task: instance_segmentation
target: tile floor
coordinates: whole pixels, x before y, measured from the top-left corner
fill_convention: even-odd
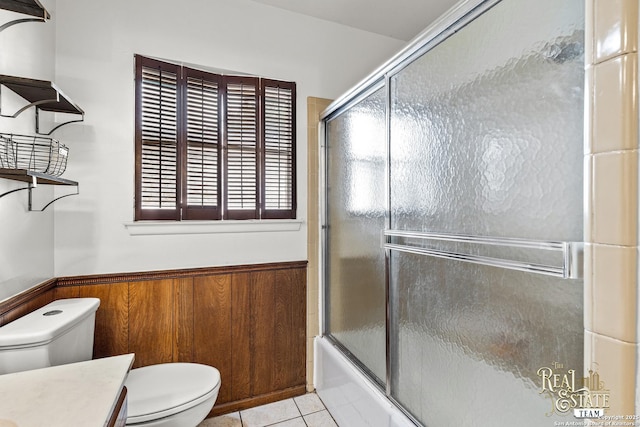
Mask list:
[[[337,427],[337,425],[316,393],[309,393],[301,396],[276,402],[205,420],[197,427],[318,427]]]

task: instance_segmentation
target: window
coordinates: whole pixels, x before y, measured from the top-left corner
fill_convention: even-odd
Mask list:
[[[295,156],[295,83],[253,77],[220,75],[160,61],[136,55],[136,177],[135,220],[203,220],[296,218]]]

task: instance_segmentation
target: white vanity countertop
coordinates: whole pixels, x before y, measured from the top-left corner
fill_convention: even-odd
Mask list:
[[[106,424],[119,396],[128,372],[132,365],[134,358],[133,354],[124,355],[10,374],[0,375],[0,427],[102,427]]]

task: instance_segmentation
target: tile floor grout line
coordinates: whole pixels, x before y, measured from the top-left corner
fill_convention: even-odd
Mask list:
[[[299,407],[295,397],[293,398],[294,402],[298,408],[303,418],[308,415],[326,410],[328,412],[329,412],[324,403],[314,390],[313,392],[307,392],[306,394],[296,397],[300,397],[312,394],[316,396],[320,402],[322,406],[322,409],[312,411],[306,414],[302,414],[302,412]]]
[[[296,399],[291,399],[293,400],[296,407],[301,417],[303,417],[303,416],[302,412],[300,408],[295,400]]]
[[[297,409],[300,414],[301,417],[305,416],[303,415],[301,410],[295,398],[296,397],[292,398],[293,401]]]
[[[293,400],[294,405],[297,410],[299,415],[293,416],[293,417],[280,420],[265,425],[262,427],[272,427],[298,419],[301,419],[304,426],[307,427],[311,426],[305,417],[321,413],[321,412],[326,411],[329,419],[333,424],[334,426],[339,427],[338,424],[333,416],[329,411],[320,397],[316,392],[309,392],[304,395],[282,400],[277,402],[283,402],[287,400]],[[315,395],[321,407],[319,410],[313,405],[315,409],[309,410],[312,408],[306,408],[306,409],[311,411],[303,415],[301,407],[306,405],[302,402],[310,403],[306,400],[303,400],[304,397],[309,395]],[[249,408],[242,411],[237,411],[238,416],[238,420],[240,423],[240,427],[250,427],[250,425],[246,424],[243,417],[242,412],[249,410],[254,408]],[[298,403],[297,398],[301,398],[301,403]],[[276,401],[271,403],[277,403]]]
[[[339,426],[332,413],[329,411],[321,397],[316,393],[318,392],[314,392],[331,418],[336,425],[336,426],[340,427]]]
[[[297,416],[295,417],[286,419],[279,421],[263,426],[264,427],[269,427],[274,426],[278,424],[293,420],[297,419],[298,418],[302,418],[304,422],[304,420],[302,416]]]

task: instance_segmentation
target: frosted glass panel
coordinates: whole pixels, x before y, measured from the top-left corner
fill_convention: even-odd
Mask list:
[[[392,228],[480,235],[582,241],[583,81],[583,1],[529,0],[508,0],[498,4],[454,35],[424,55],[392,78],[391,147]]]
[[[541,382],[535,371],[556,361],[581,373],[583,364],[582,280],[571,281],[442,259],[394,252],[391,257],[393,312],[391,321],[393,325],[391,383],[393,396],[426,426],[529,427],[553,426],[556,420],[575,420],[572,413],[549,415],[552,401],[540,393]]]
[[[385,274],[384,253],[381,249],[381,230],[385,228],[386,208],[385,194],[386,154],[385,109],[386,98],[384,90],[380,89],[342,114],[327,123],[328,222],[326,275],[328,286],[326,290],[326,315],[328,332],[344,346],[382,382],[386,377],[385,286]]]
[[[391,78],[390,147],[391,229],[547,240],[582,241],[583,94],[584,76],[583,39],[584,16],[582,0],[503,0]],[[392,395],[420,421],[429,426],[549,426],[561,416],[546,417],[552,402],[541,394],[537,369],[558,361],[581,372],[583,356],[582,282],[392,251],[390,265]],[[477,252],[491,257],[505,250],[480,248]],[[526,260],[530,252],[511,251],[510,257]],[[528,260],[539,262],[544,253]]]

